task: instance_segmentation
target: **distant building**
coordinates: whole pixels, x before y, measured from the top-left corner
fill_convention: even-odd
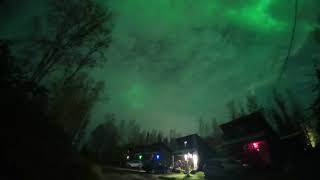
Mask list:
[[[276,134],[266,120],[262,112],[260,111],[233,120],[227,123],[220,125],[224,135],[225,142],[223,145],[223,150],[236,159],[240,160],[244,163],[258,167],[265,167],[271,165],[273,158],[277,159],[276,158],[278,154],[277,148],[279,147],[279,142],[278,138]]]
[[[160,166],[166,167],[170,167],[172,163],[172,150],[167,146],[163,143],[157,143],[155,144],[148,145],[142,146],[138,146],[130,149],[127,154],[126,157],[127,160],[141,160],[145,165],[148,164],[156,164]]]
[[[169,147],[162,143],[158,143],[149,145],[139,146],[129,149],[125,155],[125,159],[128,161],[135,160],[139,160],[143,163],[146,170],[150,170],[154,167],[163,167],[167,168],[171,167],[185,169],[187,165],[193,169],[191,170],[198,170],[202,169],[205,160],[213,157],[215,153],[201,137],[196,134],[189,135],[175,139],[175,149],[172,151]]]
[[[187,160],[190,165],[191,165],[193,170],[195,170],[202,169],[204,161],[205,160],[213,157],[215,153],[214,152],[208,145],[200,136],[196,134],[186,136],[182,137],[176,139],[176,148],[173,153],[173,165],[174,167],[185,166]]]

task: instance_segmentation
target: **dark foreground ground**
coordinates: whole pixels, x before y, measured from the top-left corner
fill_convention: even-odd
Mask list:
[[[195,174],[190,175],[190,177],[188,177],[184,174],[182,173],[178,173],[160,174],[159,175],[155,174],[149,174],[145,172],[141,171],[133,171],[135,170],[116,168],[108,167],[103,169],[104,174],[108,180],[110,179],[119,180],[158,180],[162,179],[175,180],[279,180],[277,179],[286,180],[293,180],[298,179],[293,177],[279,173],[263,172],[265,173],[259,172],[248,172],[240,174],[236,174],[230,173],[215,177],[205,177],[204,173],[203,172],[199,172]]]
[[[195,180],[320,180],[320,159],[319,150],[304,156],[293,158],[296,160],[290,163],[286,166],[280,170],[258,170],[250,169],[242,170],[234,169],[219,173],[216,173],[222,175],[218,177],[205,177],[204,172],[199,172],[188,177],[184,174],[174,173],[154,175],[155,174],[149,174],[143,171],[137,171],[128,169],[109,167],[103,167],[103,173],[107,180],[154,180],[158,179]],[[289,165],[291,164],[295,164],[295,166]]]

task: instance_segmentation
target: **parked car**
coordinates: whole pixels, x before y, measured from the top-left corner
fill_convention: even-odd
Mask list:
[[[127,167],[130,168],[136,168],[141,169],[143,167],[143,163],[139,160],[130,160],[132,161],[127,161],[126,164]]]

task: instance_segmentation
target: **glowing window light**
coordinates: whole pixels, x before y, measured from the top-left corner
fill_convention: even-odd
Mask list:
[[[261,149],[261,144],[264,142],[260,141],[255,141],[257,142],[253,142],[247,145],[247,147],[251,150],[258,151],[258,153]]]
[[[193,154],[192,158],[193,160],[194,170],[197,170],[198,168],[198,155],[197,154]]]
[[[258,151],[260,151],[259,144],[260,143],[255,142],[252,144],[255,150],[256,149]]]
[[[184,154],[184,158],[186,162],[188,159],[188,155],[186,154]]]
[[[253,145],[254,148],[257,149],[259,148],[259,144],[256,142],[254,142]]]
[[[308,127],[306,129],[307,131],[307,135],[310,142],[309,143],[313,149],[314,147],[315,149],[316,145],[320,142],[319,141],[316,131],[313,129]]]

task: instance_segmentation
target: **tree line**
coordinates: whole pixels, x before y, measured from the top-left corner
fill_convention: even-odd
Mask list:
[[[106,113],[104,117],[103,123],[99,124],[89,135],[88,140],[82,143],[81,152],[85,154],[96,161],[103,163],[118,163],[125,158],[123,156],[129,148],[134,148],[140,146],[145,146],[158,143],[162,143],[166,145],[170,148],[174,149],[175,143],[175,139],[181,136],[181,134],[177,133],[176,130],[172,129],[167,133],[154,129],[150,130],[146,130],[142,129],[139,123],[135,120],[120,120],[116,118],[115,114],[111,113]],[[85,130],[81,133],[85,134]]]
[[[93,163],[83,158],[76,150],[76,146],[79,140],[81,130],[88,124],[90,112],[94,104],[103,98],[104,82],[97,81],[90,76],[89,71],[106,63],[105,53],[111,41],[111,11],[92,0],[49,0],[48,13],[42,17],[34,17],[30,25],[34,28],[26,40],[6,39],[0,40],[0,100],[1,117],[0,136],[2,140],[0,155],[2,166],[0,173],[0,179],[69,179],[101,179],[101,175],[95,167]]]

